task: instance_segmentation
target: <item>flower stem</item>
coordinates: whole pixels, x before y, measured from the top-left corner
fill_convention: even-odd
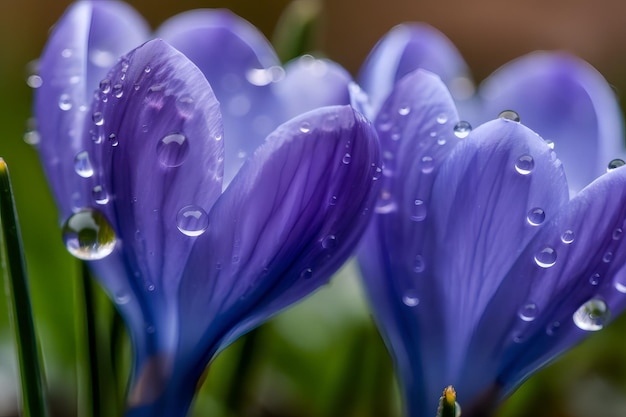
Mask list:
[[[5,273],[6,290],[9,304],[11,308],[20,368],[22,392],[22,409],[24,417],[44,417],[48,415],[44,394],[42,372],[39,347],[35,331],[22,244],[8,168],[4,160],[0,157],[0,218],[2,229],[3,254],[8,268]]]

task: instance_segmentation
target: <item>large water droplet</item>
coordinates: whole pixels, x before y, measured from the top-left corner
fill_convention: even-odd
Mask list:
[[[515,122],[520,122],[520,117],[517,112],[516,112],[512,110],[503,110],[498,116],[498,118],[500,118],[514,121]]]
[[[581,329],[587,331],[597,331],[602,329],[608,321],[610,316],[610,312],[608,307],[604,301],[599,299],[591,299],[578,308],[573,315],[573,322]]]
[[[626,162],[621,159],[614,159],[610,161],[607,167],[607,172],[609,172],[626,164]]]
[[[472,129],[472,128],[469,122],[465,121],[459,121],[454,127],[454,133],[456,137],[462,139],[467,137],[470,133]]]
[[[402,302],[407,306],[410,307],[414,307],[418,305],[419,303],[419,299],[415,290],[407,290],[404,294],[402,298]]]
[[[545,219],[545,213],[543,209],[539,208],[533,208],[528,212],[527,216],[527,220],[529,224],[533,226],[537,226],[543,223]]]
[[[199,236],[207,230],[209,223],[209,219],[207,213],[201,207],[194,205],[184,206],[177,214],[176,221],[178,230],[184,234],[192,237]]]
[[[425,220],[427,213],[427,209],[426,205],[423,200],[417,199],[412,203],[410,219],[417,222]]]
[[[527,303],[520,309],[519,313],[519,317],[524,321],[525,321],[529,322],[534,320],[537,316],[537,305],[533,303]]]
[[[545,247],[536,253],[534,258],[537,265],[543,268],[547,268],[551,267],[556,263],[557,255],[556,251],[550,247]]]
[[[83,151],[76,154],[74,161],[74,168],[76,173],[80,176],[84,178],[88,178],[92,176],[94,172],[90,161],[88,151]]]
[[[42,86],[43,82],[42,78],[38,75],[37,74],[33,74],[28,76],[27,81],[27,85],[32,88],[36,89]]]
[[[531,173],[534,168],[535,164],[533,157],[527,154],[519,156],[515,163],[515,168],[517,172],[523,175],[527,175]]]
[[[183,134],[177,133],[173,133],[168,135],[167,135],[160,140],[157,145],[157,153],[159,161],[161,164],[167,167],[176,167],[182,165],[189,153],[189,146],[187,138]]]
[[[104,216],[98,211],[90,208],[86,208],[79,211],[70,216],[62,227],[62,236],[66,247],[71,254],[76,257],[85,260],[96,260],[104,258],[113,252],[115,246],[116,240],[115,234],[111,226]]]

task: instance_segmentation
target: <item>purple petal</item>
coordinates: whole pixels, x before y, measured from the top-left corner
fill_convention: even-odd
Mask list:
[[[94,91],[103,77],[120,56],[148,39],[148,30],[145,22],[134,10],[124,3],[113,1],[76,2],[57,23],[40,60],[40,75],[44,83],[36,91],[35,106],[38,128],[41,135],[40,150],[42,161],[63,217],[87,202],[84,196],[76,196],[75,191],[84,189],[84,179],[77,175],[72,162],[82,146],[84,120]]]
[[[512,109],[519,114],[523,123],[545,138],[553,141],[560,158],[564,163],[570,189],[575,193],[604,172],[609,161],[623,156],[623,120],[615,95],[604,78],[593,68],[583,61],[563,53],[534,53],[511,62],[492,74],[481,86],[480,93],[484,100],[483,121],[495,117],[501,110]]]
[[[473,83],[469,77],[469,72],[465,63],[458,51],[448,38],[437,30],[426,24],[403,24],[396,27],[383,37],[370,53],[361,70],[359,78],[361,85],[370,95],[374,110],[377,111],[398,80],[414,70],[421,68],[439,75],[450,90],[455,98],[461,100],[470,97],[474,91]]]
[[[375,195],[377,172],[380,163],[378,145],[374,129],[357,113],[346,106],[322,108],[293,119],[280,127],[268,137],[267,141],[244,166],[211,211],[209,230],[198,239],[188,263],[180,293],[182,312],[182,355],[187,360],[199,372],[215,352],[288,305],[300,299],[328,281],[330,276],[350,254],[367,223]],[[205,352],[189,353],[200,345]],[[205,356],[199,361],[198,354]]]
[[[598,330],[608,323],[609,315],[618,316],[626,306],[626,290],[623,266],[626,261],[626,245],[622,234],[626,223],[626,170],[621,168],[602,176],[579,194],[545,225],[527,246],[493,298],[474,336],[473,345],[467,356],[476,358],[475,368],[479,367],[477,362],[492,368],[497,364],[498,379],[506,393],[510,393],[528,375],[588,335],[589,331]],[[607,313],[591,317],[574,313],[589,300],[597,300],[607,308]],[[538,265],[536,259],[547,248],[553,249],[556,256],[554,265],[546,268]],[[533,316],[522,317],[527,306],[532,304]],[[498,356],[485,358],[486,352],[498,352]]]
[[[145,317],[128,317],[131,326],[141,326],[133,334],[146,334],[146,327],[155,326],[164,333],[152,337],[162,337],[168,344],[175,340],[170,332],[176,332],[175,315],[177,286],[195,237],[206,229],[209,211],[221,192],[223,151],[222,128],[218,102],[202,73],[183,55],[161,40],[147,42],[122,59],[107,76],[114,88],[101,90],[92,107],[93,119],[88,121],[85,130],[90,132],[84,143],[96,173],[88,180],[94,191],[109,193],[106,199],[93,197],[90,206],[99,208],[110,221],[117,235],[118,247],[113,254],[94,265],[105,287],[139,303]],[[123,314],[126,310],[128,301],[119,306]],[[125,283],[119,279],[118,275],[125,276]]]

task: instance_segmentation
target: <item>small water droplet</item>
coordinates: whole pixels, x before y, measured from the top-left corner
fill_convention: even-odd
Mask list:
[[[189,146],[187,138],[183,134],[177,133],[172,133],[162,138],[158,143],[156,148],[159,161],[163,166],[170,167],[176,167],[182,165],[188,156],[189,150]]]
[[[151,71],[151,67],[147,65],[144,69],[145,74],[146,73],[150,73]]]
[[[111,146],[116,147],[118,146],[119,142],[116,135],[117,134],[111,133],[108,138],[108,140],[111,145]]]
[[[559,321],[554,321],[554,322],[547,326],[546,331],[547,334],[551,336],[555,334],[559,329],[561,325]]]
[[[524,154],[517,158],[515,164],[515,168],[517,172],[523,175],[528,175],[533,171],[535,164],[533,157],[527,154]]]
[[[311,268],[306,268],[301,272],[300,277],[303,279],[309,279],[313,276],[313,272]]]
[[[112,89],[112,93],[114,97],[119,98],[121,98],[123,95],[123,88],[122,84],[115,84]]]
[[[85,208],[71,215],[64,224],[62,230],[62,236],[66,247],[71,254],[79,259],[88,260],[96,260],[104,258],[113,252],[115,246],[116,240],[115,234],[111,226],[104,216],[99,211],[89,208]]]
[[[97,204],[103,205],[108,203],[109,199],[108,195],[102,185],[97,185],[93,187],[92,193],[94,200]]]
[[[448,119],[448,116],[444,113],[442,113],[437,116],[436,121],[439,124],[443,124],[447,123]]]
[[[562,234],[561,238],[562,242],[566,244],[571,244],[574,240],[574,232],[571,230],[567,230]]]
[[[30,145],[34,146],[39,144],[40,142],[41,137],[38,131],[36,130],[28,130],[30,131],[26,131],[23,137],[24,142]]]
[[[545,219],[545,213],[543,209],[539,208],[533,208],[528,212],[527,216],[527,220],[529,224],[533,226],[537,226],[543,223]]]
[[[154,283],[150,282],[151,281],[146,281],[144,285],[145,289],[150,292],[156,291],[155,290],[156,288]]]
[[[524,321],[529,322],[534,320],[537,316],[537,305],[533,303],[527,303],[520,309],[519,313],[519,317]]]
[[[548,139],[545,139],[545,142],[549,149],[554,150],[555,148],[555,144],[552,140]]]
[[[516,112],[512,110],[503,110],[498,116],[498,118],[500,118],[514,121],[515,122],[520,122],[520,117],[517,112]]]
[[[338,196],[334,195],[329,199],[329,205],[333,206],[337,204],[337,197]]]
[[[217,134],[214,136],[214,140],[216,141],[220,141],[222,140],[222,136],[221,134]]]
[[[602,259],[602,260],[604,263],[608,263],[611,262],[613,255],[614,254],[610,251],[607,251],[604,255]]]
[[[599,284],[600,280],[600,275],[599,273],[595,273],[590,276],[589,281],[590,284],[595,286]]]
[[[626,162],[621,159],[614,159],[610,161],[607,167],[607,172],[609,172],[626,164]]]
[[[422,163],[421,169],[424,174],[431,174],[434,169],[434,162],[432,157],[428,156],[424,156],[421,161]]]
[[[420,273],[424,271],[426,266],[425,261],[422,255],[417,255],[415,258],[413,265],[413,269],[415,273]]]
[[[404,116],[408,115],[409,114],[411,110],[410,106],[406,105],[405,105],[398,107],[398,111],[399,115]]]
[[[100,82],[99,87],[101,92],[105,94],[106,94],[110,93],[111,89],[111,81],[108,79],[104,79]]]
[[[207,213],[201,207],[194,205],[189,205],[180,209],[176,217],[177,228],[182,233],[188,236],[193,237],[201,235],[207,230],[209,223],[209,219]]]
[[[621,228],[617,228],[613,231],[612,238],[614,240],[620,240],[623,234],[623,230]]]
[[[465,121],[459,121],[454,127],[454,133],[456,137],[462,139],[467,137],[470,133],[472,129],[472,128],[469,122]]]
[[[94,172],[90,161],[88,151],[83,151],[76,154],[74,161],[74,168],[76,173],[80,176],[84,178],[88,178],[92,176]]]
[[[114,299],[115,303],[119,305],[123,305],[128,303],[131,299],[131,297],[129,294],[123,293],[117,293],[119,294],[115,294]]]
[[[410,219],[414,221],[419,222],[425,220],[427,213],[427,209],[426,205],[423,200],[417,199],[413,202],[411,209]]]
[[[379,166],[374,165],[375,169],[374,167],[372,178],[373,180],[377,180],[381,178],[382,174],[382,168],[378,167]]]
[[[332,249],[336,247],[338,242],[337,243],[337,238],[336,236],[331,234],[323,238],[322,243],[322,247],[326,249]]]
[[[61,56],[64,58],[69,58],[73,55],[73,51],[71,49],[67,48],[61,51]]]
[[[416,307],[419,303],[419,298],[418,298],[415,290],[407,290],[403,296],[402,301],[406,306],[411,307]]]
[[[351,156],[350,153],[345,153],[345,154],[342,159],[343,164],[347,164],[346,165],[350,164],[351,160]]]
[[[581,329],[587,331],[597,331],[602,329],[608,321],[610,316],[610,312],[608,307],[604,301],[595,298],[588,301],[579,307],[573,315],[573,322]]]
[[[67,94],[61,94],[59,98],[58,105],[61,110],[66,111],[70,110],[72,108],[72,104],[70,96]]]
[[[556,251],[550,247],[545,247],[536,253],[534,258],[537,265],[543,268],[547,268],[551,267],[556,263],[557,255]]]
[[[92,120],[96,126],[102,126],[104,123],[104,117],[102,112],[94,112],[92,115]]]
[[[42,78],[38,75],[37,74],[33,74],[28,76],[27,81],[26,81],[28,86],[34,89],[36,89],[42,86],[43,82]]]
[[[306,122],[303,122],[300,126],[299,130],[303,133],[308,133],[311,131],[311,127],[310,123]]]
[[[447,142],[445,138],[440,137],[437,139],[437,143],[442,146],[446,144],[446,142]]]
[[[98,49],[92,49],[89,54],[89,58],[92,64],[99,67],[104,68],[109,68],[114,65],[116,60],[116,56],[110,51]]]

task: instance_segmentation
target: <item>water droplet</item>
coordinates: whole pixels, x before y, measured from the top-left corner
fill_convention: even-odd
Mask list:
[[[425,269],[425,261],[422,255],[417,255],[415,258],[414,262],[413,267],[414,272],[419,273],[423,272]]]
[[[333,206],[337,204],[337,197],[338,196],[335,195],[331,196],[331,197],[329,201],[329,205]]]
[[[299,130],[303,133],[309,133],[311,129],[310,123],[306,122],[303,122],[300,126]]]
[[[150,292],[151,292],[155,291],[156,287],[155,287],[154,283],[150,282],[151,281],[146,281],[144,285],[145,289]]]
[[[609,172],[626,164],[626,162],[621,159],[614,159],[610,161],[607,167],[607,172]]]
[[[503,110],[498,116],[498,118],[500,118],[514,121],[515,122],[520,122],[520,117],[517,112],[516,112],[512,110]]]
[[[446,144],[446,139],[441,137],[437,139],[437,143],[442,146]]]
[[[64,58],[69,58],[73,55],[73,51],[71,49],[67,48],[61,51],[61,56]]]
[[[589,281],[590,284],[595,286],[599,284],[600,280],[600,275],[599,273],[595,273],[590,276]]]
[[[76,173],[80,176],[84,178],[88,178],[92,176],[94,172],[90,161],[89,156],[87,151],[83,151],[76,154],[74,161],[74,168]]]
[[[622,273],[617,275],[614,281],[614,286],[618,292],[626,294],[626,276]]]
[[[519,313],[519,317],[524,321],[529,322],[534,320],[537,316],[537,305],[533,303],[527,303],[520,309]]]
[[[417,222],[425,220],[427,213],[427,209],[426,205],[423,200],[417,199],[415,199],[411,208],[411,214],[410,219]]]
[[[567,230],[562,234],[561,238],[562,242],[566,244],[571,244],[574,240],[574,232],[571,230]]]
[[[72,108],[72,104],[70,96],[67,94],[61,94],[59,98],[58,105],[61,110],[66,111],[70,110]]]
[[[374,170],[372,178],[373,180],[377,180],[381,178],[382,174],[382,168],[379,167],[374,165]]]
[[[178,98],[175,104],[178,111],[180,115],[184,117],[189,118],[193,115],[194,109],[194,103],[193,99],[189,96],[186,95]]]
[[[104,117],[102,112],[94,112],[92,115],[92,120],[96,126],[102,126],[104,123]]]
[[[129,294],[123,293],[117,293],[119,294],[115,294],[114,299],[115,303],[119,305],[123,305],[128,303],[131,299],[131,297]]]
[[[415,290],[407,290],[403,296],[402,301],[406,306],[410,307],[414,307],[418,305],[419,303],[419,298],[418,298]]]
[[[64,224],[62,230],[62,236],[66,247],[71,254],[79,259],[88,260],[96,260],[104,258],[113,252],[116,242],[116,238],[113,229],[104,216],[99,211],[88,208],[79,211],[71,215]]]
[[[399,107],[398,111],[399,115],[404,116],[405,116],[409,114],[411,110],[410,106],[406,105],[402,105],[404,106]]]
[[[517,158],[515,164],[515,168],[517,172],[523,175],[527,175],[531,173],[534,168],[535,164],[533,157],[527,154],[524,154]]]
[[[351,160],[351,156],[350,153],[346,153],[343,157],[342,160],[343,164],[350,164]]]
[[[537,226],[543,223],[545,219],[545,213],[543,209],[539,208],[533,208],[528,212],[527,216],[527,220],[529,224],[533,226]]]
[[[151,67],[147,65],[144,69],[145,74],[146,73],[150,73],[151,71]]]
[[[612,238],[614,240],[620,240],[623,234],[623,230],[621,228],[617,228],[613,231]]]
[[[448,119],[448,116],[444,113],[442,113],[437,116],[436,121],[439,124],[443,124],[447,123]]]
[[[611,262],[613,255],[614,254],[610,251],[607,251],[604,255],[602,259],[602,260],[604,263],[608,263]]]
[[[28,86],[34,89],[36,89],[42,86],[43,82],[42,78],[38,75],[37,74],[33,74],[33,75],[28,76],[27,81],[26,80]]]
[[[555,334],[559,329],[561,325],[560,322],[556,321],[555,321],[549,325],[548,326],[546,329],[546,333],[551,336]]]
[[[92,49],[89,54],[89,58],[92,64],[99,67],[104,68],[109,68],[114,65],[116,60],[116,56],[112,52],[104,50],[96,49]]]
[[[104,79],[100,82],[99,87],[101,92],[105,94],[106,94],[110,93],[111,89],[111,83],[109,79]]]
[[[188,205],[179,210],[176,217],[177,227],[179,231],[188,236],[194,237],[202,234],[207,230],[209,223],[209,219],[207,213],[201,207],[194,205]]]
[[[462,139],[467,137],[470,133],[472,129],[472,128],[469,122],[465,121],[459,121],[454,127],[454,133],[456,137]]]
[[[108,140],[111,145],[111,146],[116,147],[118,146],[119,142],[116,135],[117,134],[111,133],[108,138]]]
[[[115,98],[121,98],[123,95],[123,88],[122,84],[115,84],[112,89],[112,92]]]
[[[537,265],[543,268],[547,268],[551,267],[556,263],[557,253],[553,248],[549,247],[545,247],[536,253],[534,258]]]
[[[313,276],[313,272],[311,268],[307,268],[303,270],[300,275],[300,278],[305,279],[309,279]]]
[[[170,167],[176,167],[182,165],[188,156],[189,150],[189,146],[188,141],[184,135],[179,133],[174,133],[167,135],[160,140],[157,145],[157,153],[159,161],[163,166]]]
[[[24,142],[30,145],[34,146],[39,144],[41,138],[39,132],[36,130],[28,130],[30,131],[26,131],[23,137]]]
[[[94,200],[97,204],[99,204],[103,205],[108,203],[109,199],[108,195],[102,185],[97,185],[93,187],[92,193]]]
[[[322,247],[326,249],[332,249],[336,247],[338,242],[337,243],[337,238],[336,236],[331,234],[323,238],[322,243]]]
[[[214,136],[214,140],[216,141],[220,141],[222,140],[222,136],[221,134],[217,134]]]
[[[573,315],[573,322],[581,329],[587,331],[597,331],[602,329],[608,321],[610,316],[610,312],[608,307],[604,301],[599,299],[591,299],[580,306]]]
[[[434,169],[434,162],[432,157],[428,156],[423,156],[421,162],[422,160],[422,167],[421,169],[424,174],[431,174]]]
[[[548,139],[545,139],[545,142],[549,149],[554,150],[555,146],[555,144],[552,140]]]

